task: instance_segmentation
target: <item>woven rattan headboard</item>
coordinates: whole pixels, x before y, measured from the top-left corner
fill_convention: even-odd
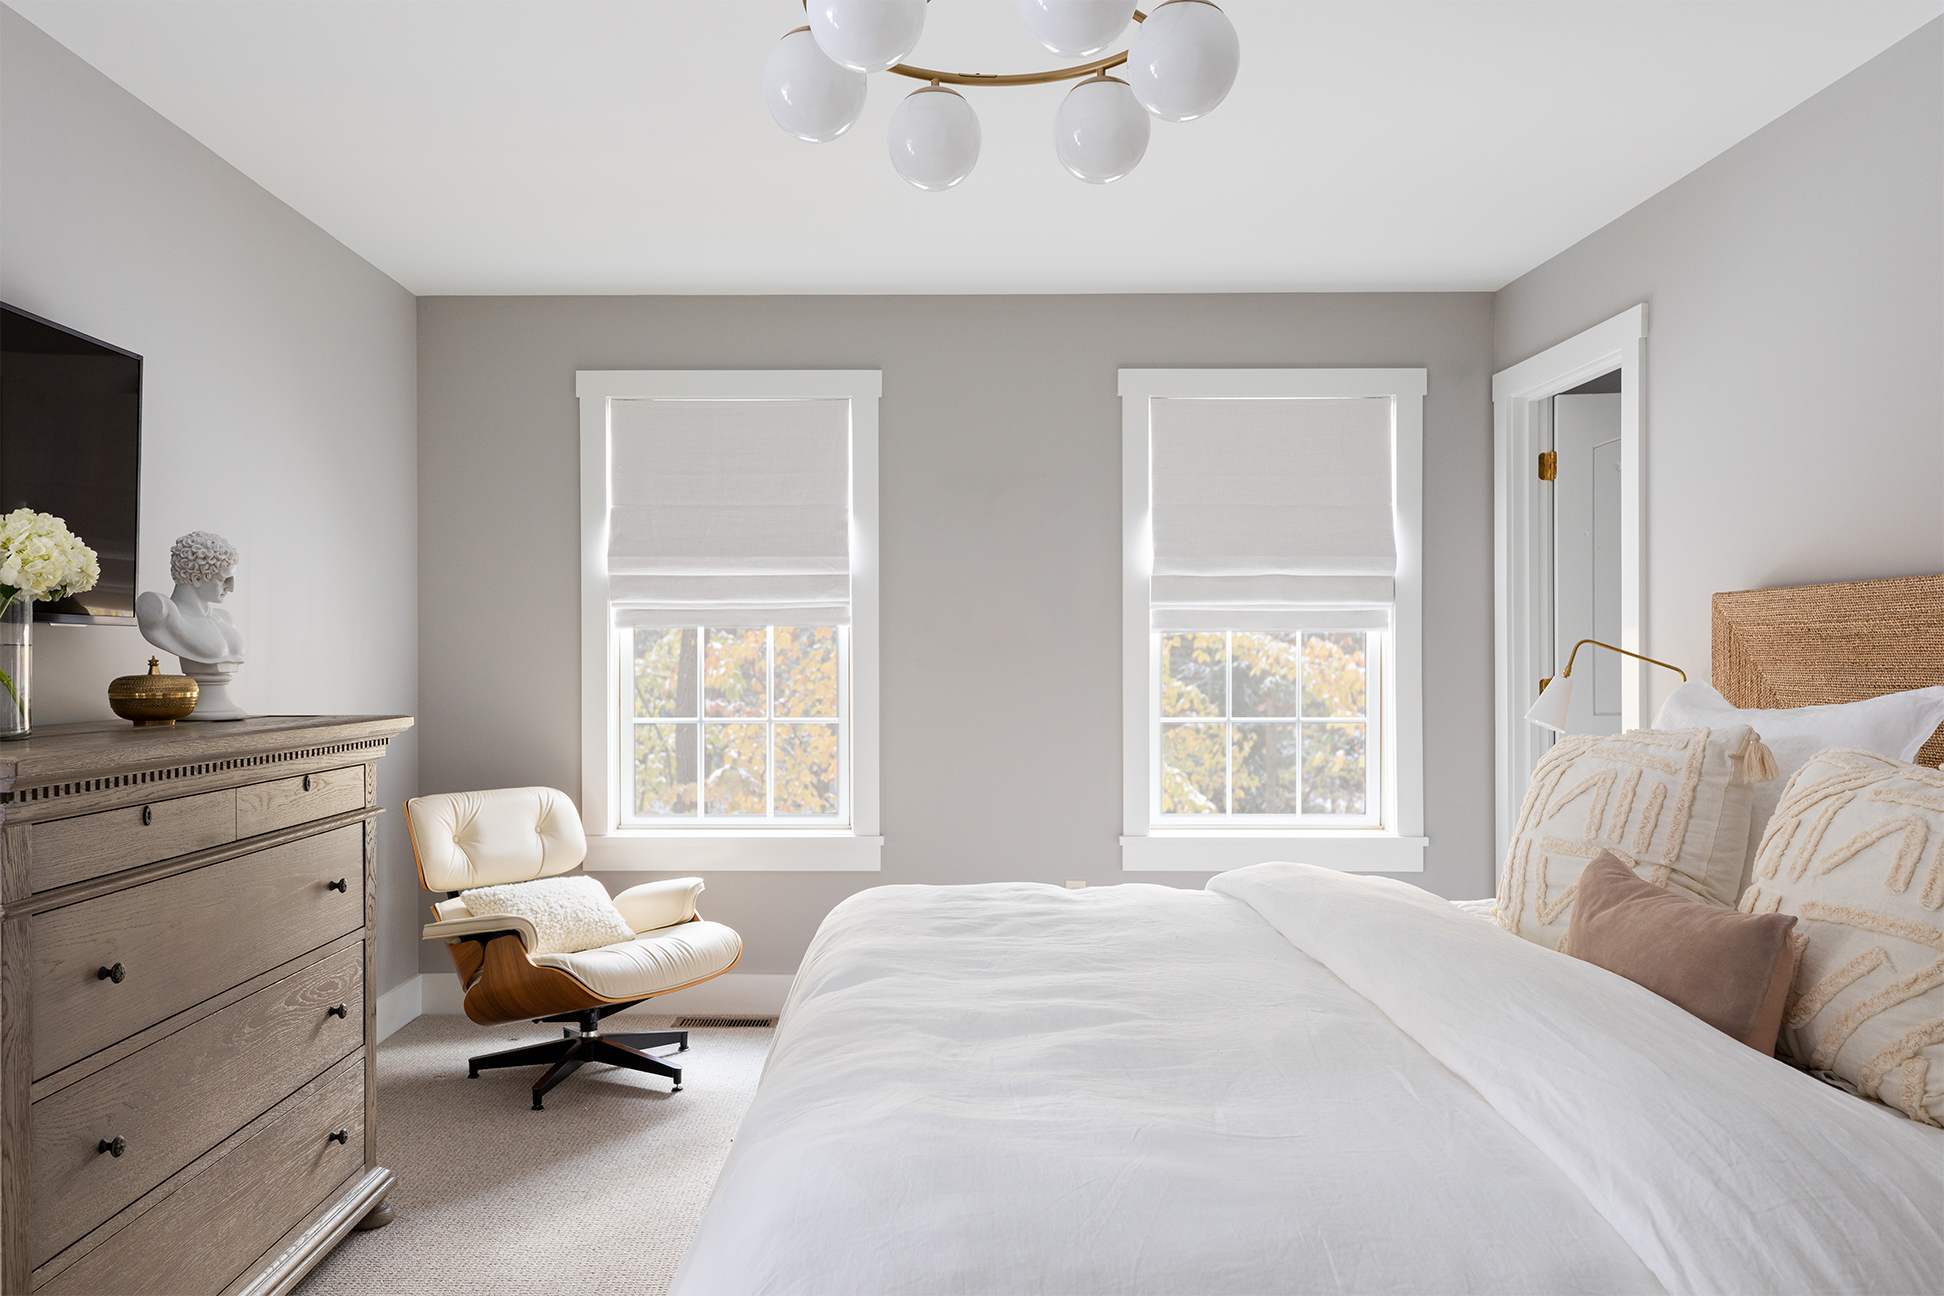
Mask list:
[[[1720,593],[1713,598],[1712,661],[1714,687],[1738,708],[1778,708],[1843,703],[1944,682],[1944,575]],[[1915,758],[1934,767],[1944,762],[1944,726]]]

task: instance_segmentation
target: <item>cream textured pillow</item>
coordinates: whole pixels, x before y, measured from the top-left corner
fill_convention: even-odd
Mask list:
[[[1848,748],[1817,753],[1790,782],[1763,838],[1752,882],[1739,907],[1746,912],[1796,914],[1798,939],[1807,939],[1783,1022],[1781,1050],[1808,1067],[1834,1072],[1863,1092],[1931,1126],[1944,1124],[1944,772]]]
[[[1608,850],[1642,879],[1726,908],[1734,905],[1741,876],[1749,819],[1750,779],[1773,773],[1766,750],[1748,725],[1732,725],[1717,729],[1637,730],[1617,735],[1583,735],[1560,738],[1539,762],[1523,805],[1500,882],[1495,917],[1505,930],[1550,948],[1562,949],[1568,932],[1579,876],[1591,859]]]
[[[527,953],[534,955],[571,953],[635,940],[635,935],[598,881],[583,874],[483,887],[465,891],[460,897],[473,917],[512,915],[526,918],[536,929],[540,943]]]

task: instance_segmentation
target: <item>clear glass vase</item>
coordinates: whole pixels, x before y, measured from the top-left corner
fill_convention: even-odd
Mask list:
[[[0,693],[0,741],[23,739],[29,736],[30,697],[32,658],[32,599],[22,592],[7,599],[0,609],[0,684],[5,687]]]

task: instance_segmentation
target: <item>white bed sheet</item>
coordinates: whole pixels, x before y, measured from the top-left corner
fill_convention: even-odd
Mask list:
[[[732,1293],[936,1293],[1824,1290],[1833,1264],[1848,1290],[1938,1290],[1904,1281],[1944,1277],[1944,1237],[1923,1222],[1889,1258],[1859,1254],[1922,1210],[1907,1194],[1935,1185],[1944,1204],[1944,1141],[1761,1058],[1619,978],[1584,965],[1537,996],[1573,995],[1582,1014],[1618,1013],[1658,1042],[1667,1033],[1740,1086],[1759,1069],[1781,1073],[1787,1112],[1858,1110],[1862,1124],[1831,1119],[1894,1164],[1873,1190],[1845,1177],[1857,1219],[1875,1218],[1856,1243],[1773,1240],[1776,1226],[1796,1227],[1776,1166],[1792,1164],[1763,1144],[1760,1188],[1734,1189],[1735,1143],[1669,1162],[1669,1140],[1779,1137],[1780,1121],[1721,1120],[1711,1101],[1638,1150],[1638,1112],[1580,1066],[1614,1066],[1638,1040],[1610,1055],[1569,1028],[1565,1047],[1506,1047],[1508,1032],[1533,1026],[1530,955],[1570,963],[1411,888],[1291,866],[1263,866],[1220,877],[1206,893],[1139,884],[1074,892],[1033,884],[878,888],[847,900],[826,919],[793,986],[766,1072],[672,1290],[680,1296]],[[1560,1067],[1591,1082],[1584,1100],[1559,1097]],[[1819,1198],[1818,1236],[1854,1221]],[[1714,1218],[1724,1207],[1772,1211],[1741,1226]],[[1627,1063],[1626,1084],[1649,1084],[1653,1063]],[[1572,1135],[1580,1119],[1609,1131]]]

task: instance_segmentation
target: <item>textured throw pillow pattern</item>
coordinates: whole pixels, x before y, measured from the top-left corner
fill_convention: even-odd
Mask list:
[[[1747,914],[1695,901],[1643,881],[1609,852],[1602,852],[1582,872],[1569,932],[1571,954],[1631,980],[1764,1054],[1773,1054],[1798,956],[1790,934],[1798,919],[1783,914]]]
[[[1861,1091],[1927,1124],[1944,1125],[1944,772],[1855,750],[1818,752],[1791,780],[1761,842],[1753,880],[1739,907],[1750,914],[1784,913],[1798,916],[1797,939],[1807,938],[1783,1021],[1782,1050],[1806,1067],[1834,1072]]]
[[[1757,735],[1745,724],[1714,729],[1638,730],[1617,734],[1562,737],[1541,759],[1528,790],[1498,887],[1497,920],[1508,932],[1557,950],[1567,938],[1578,878],[1589,861],[1606,850],[1653,885],[1676,888],[1707,903],[1733,908],[1741,874],[1749,816],[1749,778],[1765,776],[1767,755]]]
[[[572,953],[635,940],[635,934],[598,881],[583,874],[483,887],[465,891],[460,897],[473,917],[511,915],[526,918],[535,928],[539,944],[528,953],[534,955]]]

